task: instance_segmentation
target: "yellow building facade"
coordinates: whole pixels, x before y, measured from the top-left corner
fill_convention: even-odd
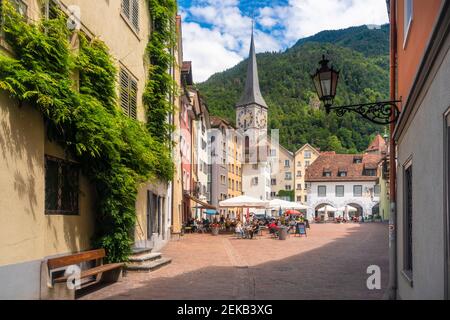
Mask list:
[[[0,90],[0,253],[0,299],[40,299],[40,275],[41,263],[48,258],[92,249],[91,242],[95,230],[96,208],[95,189],[80,172],[78,179],[79,190],[77,211],[70,214],[57,214],[46,212],[46,176],[50,166],[76,166],[59,145],[48,140],[42,115],[31,106],[23,105],[19,108],[19,103]],[[120,75],[125,75],[128,80],[136,84],[137,95],[142,96],[146,82],[149,64],[145,53],[151,30],[149,11],[146,1],[136,1],[138,8],[133,19],[124,12],[121,0],[100,1],[84,0],[61,0],[57,4],[69,17],[74,6],[79,9],[82,32],[90,38],[98,37],[108,46],[113,57]],[[134,235],[136,246],[146,246],[161,247],[170,239],[171,213],[172,206],[177,207],[170,183],[155,181],[141,184],[136,203],[137,222]],[[30,21],[38,21],[46,11],[39,0],[16,0],[21,2]],[[136,104],[128,116],[142,122],[146,121],[145,110],[141,99],[137,99]],[[3,54],[14,55],[0,34],[0,49]],[[152,212],[148,206],[149,196],[157,200],[158,210]],[[149,225],[152,214],[157,214],[158,228]],[[117,81],[117,90],[120,95],[119,75]],[[12,277],[13,273],[21,277]]]
[[[305,182],[306,169],[319,157],[320,153],[317,149],[313,147],[309,144],[306,144],[295,153],[294,162],[295,198],[295,202],[307,203],[308,199],[307,198],[308,194]]]

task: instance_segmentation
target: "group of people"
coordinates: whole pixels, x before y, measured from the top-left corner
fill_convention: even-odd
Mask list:
[[[215,217],[212,222],[208,218],[198,219],[191,218],[185,225],[185,230],[189,230],[194,233],[199,232],[210,232],[212,227],[217,227],[221,230],[227,232],[234,232],[238,238],[247,239],[253,239],[261,230],[264,227],[269,230],[270,234],[277,235],[279,234],[279,230],[283,227],[288,227],[288,232],[297,231],[297,227],[300,223],[304,224],[309,229],[309,222],[303,216],[289,217],[283,216],[276,218],[266,218],[258,219],[253,216],[247,221],[245,223],[239,220],[228,217],[221,216],[219,219]]]

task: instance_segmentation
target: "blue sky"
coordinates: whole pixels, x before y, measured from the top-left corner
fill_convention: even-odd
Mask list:
[[[388,18],[385,0],[230,0],[179,0],[179,11],[183,20],[183,50],[184,60],[189,60],[193,62],[193,68],[194,78],[196,82],[204,81],[213,74],[230,68],[246,58],[248,53],[252,22],[252,17],[255,17],[255,34],[256,48],[258,52],[283,50],[293,45],[298,39],[315,34],[324,30],[339,29],[357,25],[388,23]]]

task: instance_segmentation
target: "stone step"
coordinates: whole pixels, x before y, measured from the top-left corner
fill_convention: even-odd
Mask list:
[[[150,254],[153,249],[154,248],[141,248],[133,247],[132,250],[132,254],[133,256],[137,256],[141,255]]]
[[[126,268],[128,272],[151,272],[171,263],[172,259],[163,257],[159,259],[151,261],[146,262],[140,265],[136,265],[132,264],[131,265],[127,265]]]
[[[129,258],[129,263],[127,264],[134,265],[141,265],[147,262],[154,261],[160,259],[161,259],[161,253],[145,253],[147,254],[138,255],[134,255]]]

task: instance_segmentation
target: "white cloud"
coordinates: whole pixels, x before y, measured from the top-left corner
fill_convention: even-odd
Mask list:
[[[242,60],[241,56],[227,48],[227,43],[231,41],[227,36],[223,36],[219,31],[202,28],[198,23],[185,23],[183,26],[183,48],[184,59],[192,61],[193,65],[193,74],[196,82],[201,82],[207,80],[213,73],[222,71],[235,65]]]
[[[188,22],[183,24],[183,34],[184,60],[193,60],[194,81],[199,82],[203,81],[213,74],[232,67],[248,55],[252,21],[250,17],[243,14],[238,7],[240,0],[203,0],[195,2],[190,8],[180,8],[183,20]],[[258,10],[256,20],[263,29],[255,31],[256,48],[258,52],[269,51],[277,51],[290,46],[301,38],[312,35],[324,30],[334,30],[357,25],[372,24],[377,25],[387,23],[388,19],[385,0],[289,0],[288,4],[284,6],[265,7]]]

